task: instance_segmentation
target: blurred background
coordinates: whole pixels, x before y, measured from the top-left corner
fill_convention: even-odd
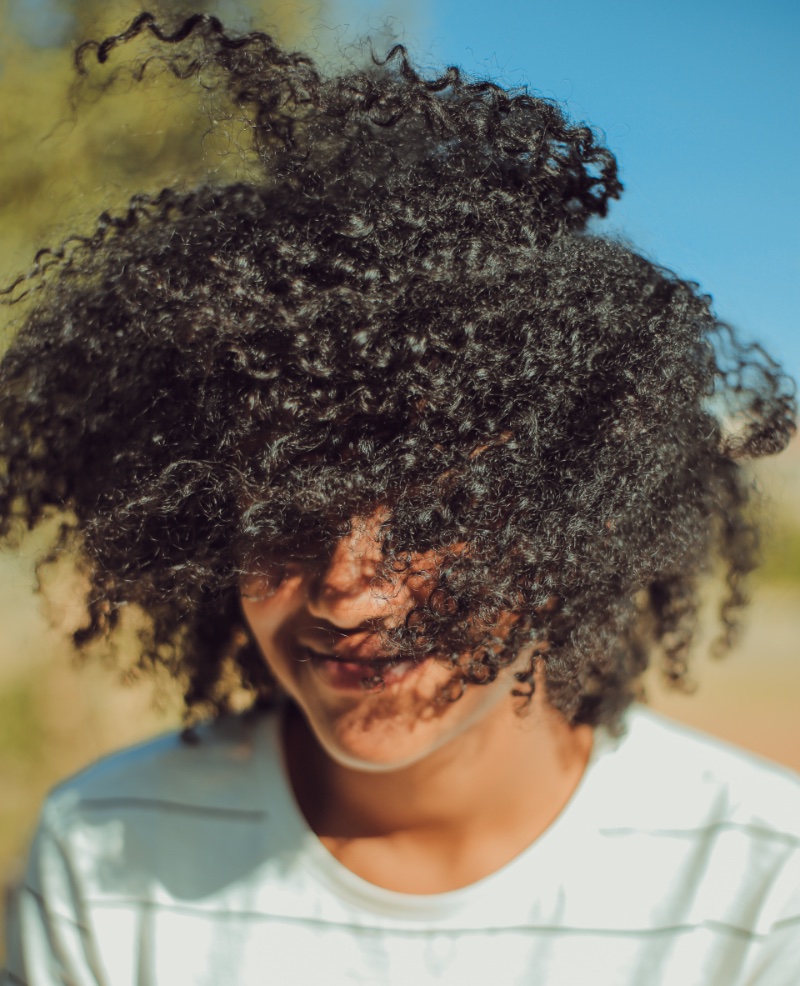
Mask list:
[[[572,116],[598,127],[619,159],[626,192],[602,228],[629,238],[651,257],[698,282],[713,295],[717,313],[763,345],[794,377],[800,376],[800,252],[798,248],[800,128],[796,127],[800,105],[800,7],[792,0],[675,0],[667,5],[646,5],[637,0],[497,0],[488,7],[466,0],[353,0],[248,0],[147,4],[124,0],[0,0],[0,285],[29,267],[36,249],[90,228],[99,211],[121,207],[131,193],[212,175],[223,181],[237,173],[242,161],[229,151],[235,132],[212,136],[196,88],[159,76],[146,88],[122,85],[101,96],[102,70],[76,90],[72,56],[76,40],[112,33],[146,6],[173,14],[187,9],[214,12],[235,30],[256,25],[330,66],[343,58],[360,61],[366,36],[380,53],[396,40],[407,43],[418,66],[434,72],[446,63],[560,100]],[[179,713],[168,683],[121,683],[119,671],[99,653],[79,667],[64,638],[80,619],[78,595],[68,569],[48,572],[46,593],[36,595],[34,566],[41,538],[33,536],[15,553],[0,554],[0,883],[14,879],[20,868],[41,798],[55,782],[106,752],[176,725]],[[784,455],[759,465],[754,477],[762,491],[768,520],[764,566],[753,584],[754,601],[736,651],[719,662],[708,656],[708,639],[698,644],[694,695],[670,694],[652,674],[646,686],[653,707],[799,770],[800,766],[800,445],[796,440]]]

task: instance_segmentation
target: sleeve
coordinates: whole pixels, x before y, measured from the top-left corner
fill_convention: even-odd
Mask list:
[[[104,978],[95,960],[92,934],[84,919],[73,867],[60,841],[49,827],[44,812],[31,849],[26,873],[22,883],[12,890],[7,911],[6,942],[6,969],[2,980],[3,986],[105,986]]]

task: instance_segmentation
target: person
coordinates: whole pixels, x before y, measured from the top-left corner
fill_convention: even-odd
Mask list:
[[[130,38],[150,36],[154,60],[223,94],[250,122],[256,164],[248,180],[135,196],[125,214],[102,217],[94,233],[43,255],[5,294],[33,299],[1,364],[2,535],[60,517],[49,558],[76,552],[89,586],[78,648],[115,635],[126,612],[139,613],[142,669],[168,668],[185,692],[185,729],[99,761],[48,797],[8,925],[9,984],[393,984],[696,984],[790,986],[800,974],[800,786],[792,774],[658,717],[641,704],[641,673],[654,660],[677,687],[686,682],[702,577],[720,571],[726,584],[719,646],[729,644],[758,552],[745,460],[779,451],[794,431],[793,388],[770,358],[719,322],[700,290],[590,226],[621,192],[614,156],[553,102],[449,69],[434,79],[420,75],[400,45],[367,67],[329,74],[259,31],[232,36],[213,16],[192,15],[171,31],[145,12],[119,34],[78,48],[78,67],[109,60]]]

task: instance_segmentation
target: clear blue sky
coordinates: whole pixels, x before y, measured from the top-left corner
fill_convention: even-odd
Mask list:
[[[571,115],[598,127],[619,159],[626,191],[607,221],[660,263],[696,280],[714,297],[717,313],[763,344],[800,378],[800,2],[796,0],[670,0],[656,4],[641,0],[495,0],[481,4],[468,0],[331,0],[324,18],[329,25],[349,23],[351,32],[376,33],[384,16],[393,16],[421,65],[459,64],[469,71],[513,84],[528,84],[533,91],[564,101]]]

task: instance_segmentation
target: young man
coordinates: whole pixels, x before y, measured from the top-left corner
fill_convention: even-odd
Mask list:
[[[165,664],[185,685],[188,730],[104,760],[49,797],[10,920],[9,983],[170,984],[678,983],[788,985],[800,974],[800,789],[795,778],[630,705],[652,654],[676,683],[685,677],[701,575],[721,563],[729,589],[722,620],[729,635],[756,550],[741,459],[780,450],[794,429],[791,390],[772,362],[716,321],[704,295],[625,247],[585,232],[620,189],[613,156],[548,102],[449,72],[437,80],[419,77],[400,48],[370,70],[325,79],[305,56],[286,53],[264,34],[229,37],[214,18],[195,16],[170,36],[146,13],[120,35],[79,50],[79,65],[147,31],[175,73],[215,81],[249,115],[260,169],[248,182],[136,197],[128,210],[17,283],[41,292],[2,365],[3,533],[21,516],[30,527],[57,510],[65,519],[55,550],[78,549],[91,583],[79,647],[114,631],[127,604],[146,616],[141,665]],[[253,707],[233,715],[231,693],[248,689]]]

